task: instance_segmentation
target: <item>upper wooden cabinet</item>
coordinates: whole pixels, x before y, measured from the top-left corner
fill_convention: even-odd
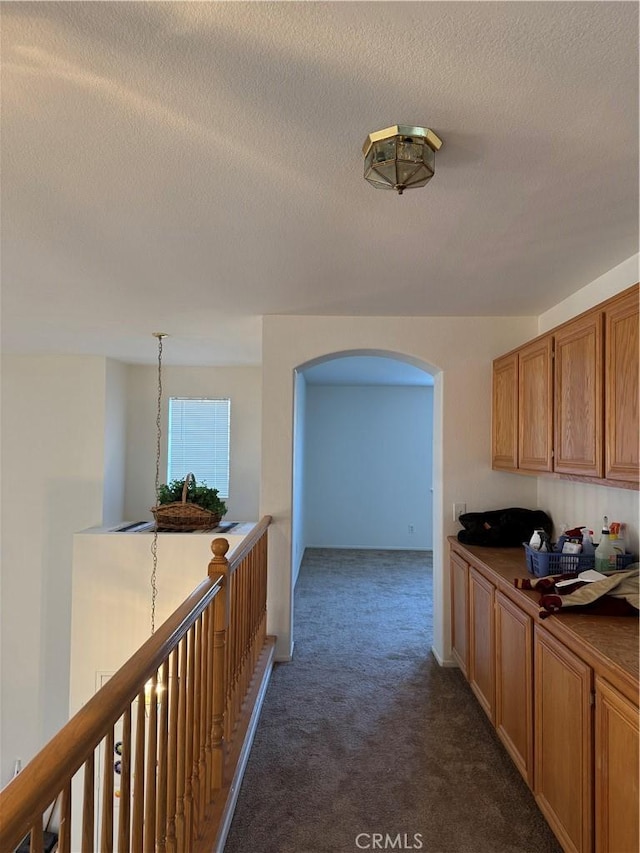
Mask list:
[[[614,486],[637,489],[640,483],[639,370],[640,359],[639,324],[639,285],[635,286],[514,351],[495,360],[493,366],[492,441],[492,465],[494,469],[546,474]]]
[[[602,428],[603,399],[602,388],[602,314],[598,312],[590,314],[564,326],[554,334],[555,348],[555,385],[554,470],[560,473],[603,477]]]
[[[520,469],[532,471],[551,471],[553,463],[553,446],[552,417],[553,407],[553,340],[551,335],[537,340],[519,350],[518,389],[519,448],[518,455]]]
[[[605,444],[605,478],[639,483],[639,409],[638,405],[639,387],[639,304],[637,291],[633,291],[611,304],[605,311],[605,339],[606,343],[605,382],[606,437]]]
[[[512,470],[518,468],[518,353],[513,353],[495,361],[493,365],[493,401],[492,424],[492,458],[494,467]]]

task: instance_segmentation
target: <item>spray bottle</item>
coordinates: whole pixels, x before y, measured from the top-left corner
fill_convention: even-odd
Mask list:
[[[595,551],[595,567],[596,571],[605,572],[615,571],[616,567],[616,553],[610,538],[610,533],[608,523],[608,519],[605,515],[599,544]]]

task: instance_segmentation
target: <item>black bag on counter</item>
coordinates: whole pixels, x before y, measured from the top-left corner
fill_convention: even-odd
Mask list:
[[[519,508],[509,508],[497,510],[463,514],[458,518],[464,529],[459,532],[457,538],[462,544],[492,547],[514,547],[521,546],[523,542],[529,542],[535,528],[543,528],[551,537],[552,529],[552,520],[544,511]]]

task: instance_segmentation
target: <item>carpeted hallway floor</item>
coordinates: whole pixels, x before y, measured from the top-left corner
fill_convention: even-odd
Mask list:
[[[426,552],[307,549],[295,592],[295,660],[274,670],[224,853],[355,853],[363,849],[423,850],[432,853],[539,853],[561,850],[458,669],[441,669],[431,655],[431,561]]]

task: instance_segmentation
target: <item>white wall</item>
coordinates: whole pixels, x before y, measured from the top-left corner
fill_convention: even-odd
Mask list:
[[[293,584],[296,583],[307,542],[306,515],[304,509],[307,482],[305,460],[306,420],[306,405],[307,385],[304,375],[300,372],[296,372],[294,378],[295,385],[294,392],[294,425],[293,430],[294,442],[293,453],[292,496],[292,562]]]
[[[9,781],[14,759],[21,758],[25,763],[68,719],[71,606],[72,538],[74,531],[102,522],[106,364],[102,357],[44,357],[4,356],[2,363],[2,594],[1,606],[2,672],[1,786]]]
[[[639,554],[638,539],[639,507],[638,492],[629,490],[582,484],[569,481],[546,480],[538,477],[538,505],[550,514],[557,529],[564,523],[570,528],[578,525],[587,526],[594,531],[594,541],[598,543],[604,514],[611,521],[621,521],[627,524],[626,548],[635,554]]]
[[[125,364],[109,359],[106,364],[105,412],[104,431],[104,487],[102,524],[106,526],[116,524],[124,519],[125,460],[126,448],[126,391],[127,369]]]
[[[231,398],[230,475],[230,494],[227,500],[227,519],[238,521],[257,520],[259,502],[261,408],[261,369],[257,367],[206,367],[196,368],[167,366],[163,368],[162,448],[160,474],[160,482],[166,481],[168,399],[173,396]],[[124,512],[126,519],[133,521],[151,519],[150,508],[154,502],[156,439],[157,367],[130,365],[127,372],[127,441]],[[199,479],[198,471],[193,474]]]
[[[277,656],[285,659],[292,651],[291,483],[292,479],[293,370],[308,362],[332,354],[404,355],[435,375],[434,406],[434,599],[434,650],[441,659],[450,660],[448,575],[443,571],[447,535],[458,531],[451,509],[453,502],[466,502],[468,510],[496,508],[507,505],[536,506],[536,479],[492,472],[490,459],[491,363],[494,357],[537,335],[537,318],[386,318],[314,317],[270,316],[263,319],[263,375],[261,512],[275,516],[269,535],[270,565],[268,596],[269,631],[278,635]]]
[[[538,481],[538,505],[548,511],[556,523],[567,522],[571,527],[578,523],[587,525],[594,530],[596,542],[599,537],[603,514],[611,520],[626,522],[628,531],[627,548],[638,554],[639,548],[639,508],[638,492],[593,485],[551,480],[540,477]],[[539,317],[539,333],[545,332],[638,282],[639,278],[639,256],[635,255],[580,290]]]
[[[433,387],[353,386],[307,385],[305,458],[306,480],[305,523],[306,543],[313,547],[430,549],[432,545],[432,498]]]
[[[150,636],[151,610],[151,533],[104,533],[99,529],[77,533],[73,538],[72,605],[72,640],[70,694],[70,713],[75,713],[95,693],[98,672],[113,673],[127,661]],[[178,534],[161,532],[158,537],[157,592],[155,624],[158,628],[206,577],[211,556],[212,535],[208,533]],[[249,523],[235,528],[225,536],[231,546],[226,557],[231,558],[235,550],[255,526]]]
[[[639,281],[640,277],[640,255],[636,254],[588,284],[538,317],[538,333],[542,334],[613,296]]]

